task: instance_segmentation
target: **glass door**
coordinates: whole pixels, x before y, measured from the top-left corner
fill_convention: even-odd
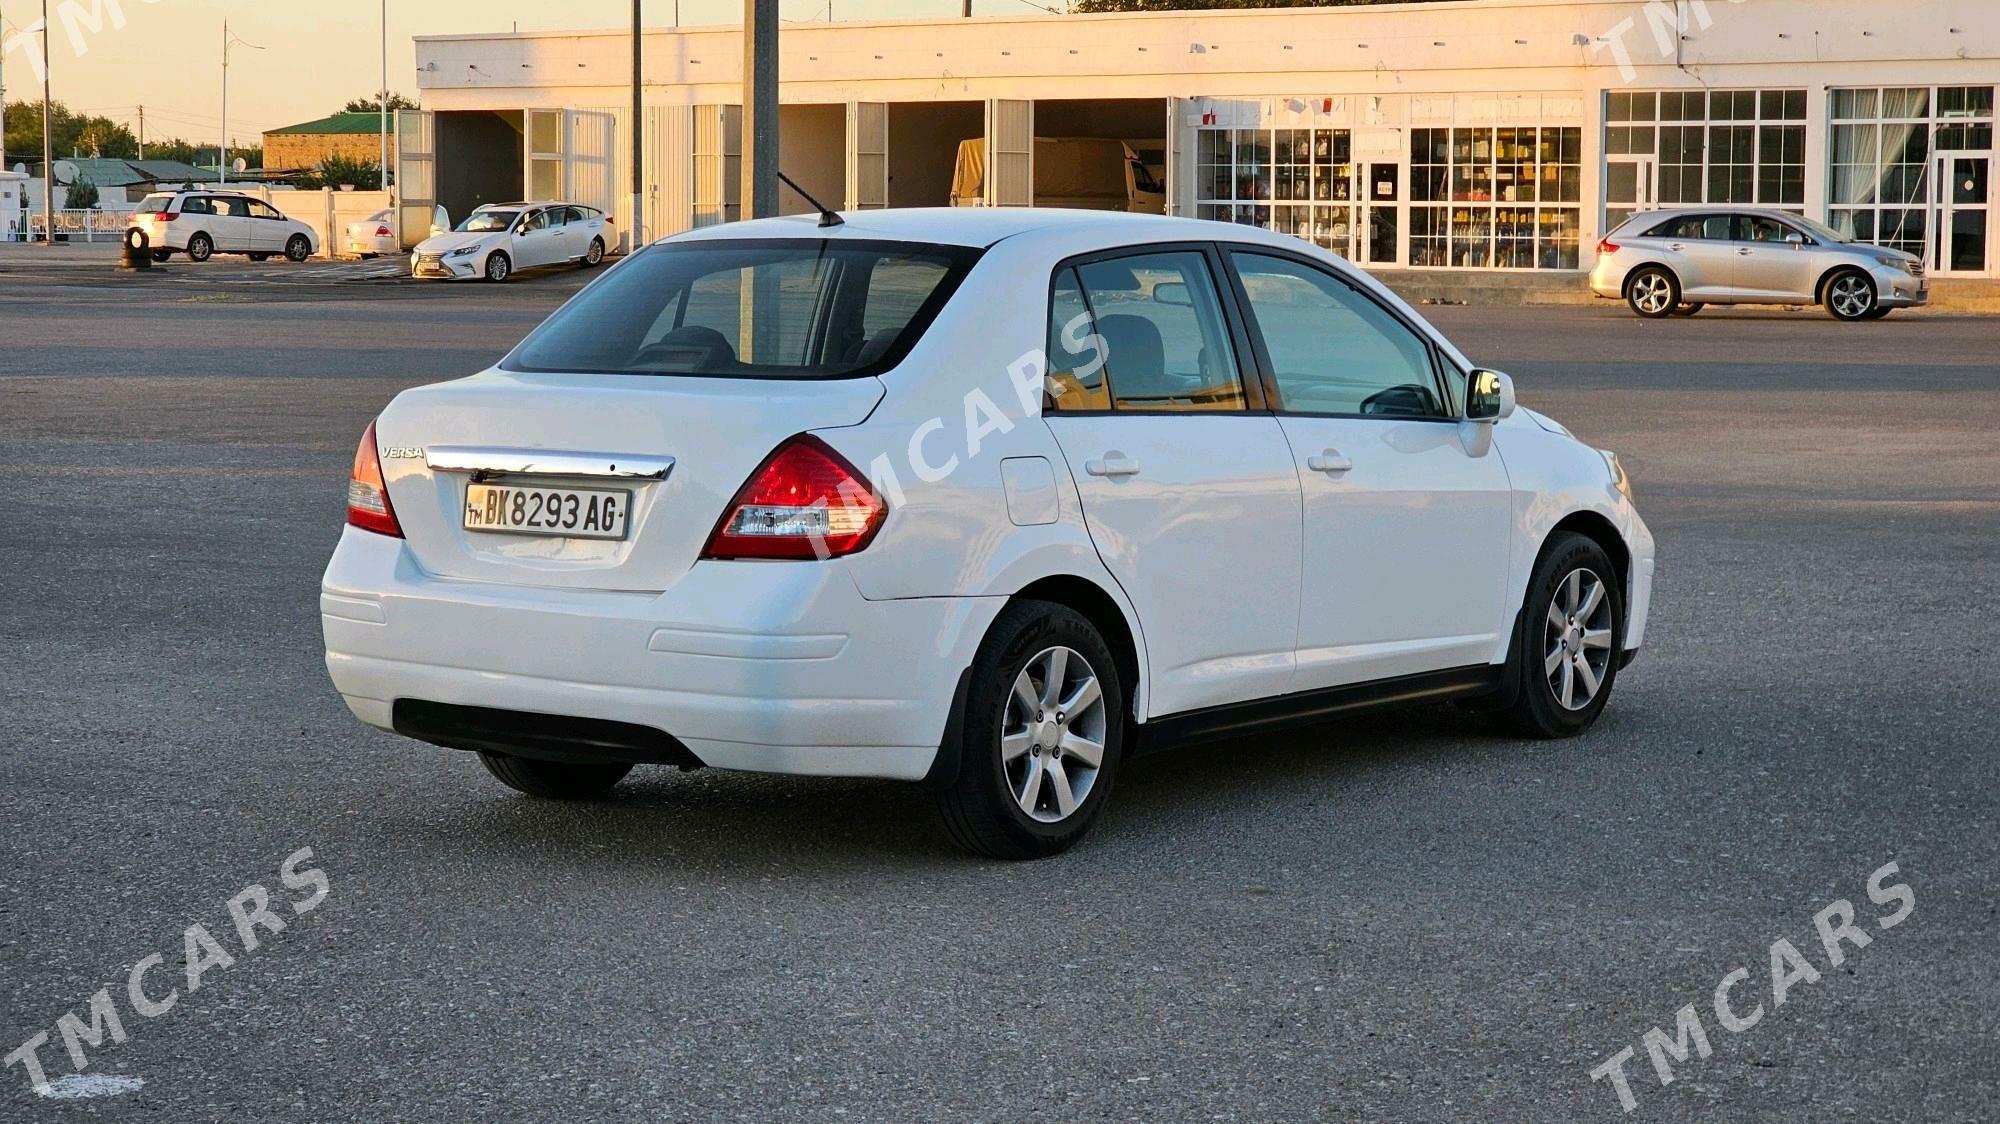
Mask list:
[[[1656,161],[1653,156],[1633,155],[1615,155],[1607,158],[1607,170],[1605,186],[1606,213],[1605,232],[1613,231],[1635,213],[1655,209],[1657,205]]]
[[[1357,260],[1376,266],[1394,266],[1400,264],[1401,240],[1401,164],[1396,162],[1375,161],[1366,165],[1366,174],[1359,197],[1365,200],[1365,219],[1357,225],[1360,255]]]
[[[1942,151],[1934,154],[1931,181],[1934,200],[1929,267],[1933,273],[1947,275],[1984,275],[1991,266],[1991,154]]]

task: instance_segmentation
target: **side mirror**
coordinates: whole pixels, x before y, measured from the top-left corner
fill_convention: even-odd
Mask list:
[[[1470,373],[1468,381],[1467,399],[1465,416],[1467,420],[1479,422],[1496,422],[1512,415],[1516,406],[1515,388],[1509,375],[1489,369],[1477,368]]]
[[[1805,237],[1801,234],[1797,232],[1792,232],[1787,234],[1785,241],[1795,250],[1802,250],[1805,246]]]

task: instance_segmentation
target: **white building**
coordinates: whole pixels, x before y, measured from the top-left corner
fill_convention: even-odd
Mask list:
[[[815,195],[848,208],[945,204],[958,141],[984,136],[991,155],[986,194],[998,206],[1032,202],[1032,137],[1111,136],[1162,151],[1170,211],[1291,230],[1378,269],[1587,270],[1600,236],[1633,210],[1690,203],[1755,203],[1791,208],[1863,237],[1926,253],[1938,275],[2000,277],[1993,182],[1995,89],[2000,83],[2000,3],[1989,0],[1470,0],[1363,7],[787,25],[782,34],[782,168]],[[405,200],[427,219],[433,195],[459,215],[476,201],[563,195],[609,210],[628,233],[630,33],[611,31],[424,37],[415,44],[424,111],[405,123]],[[737,216],[742,47],[737,27],[647,31],[643,135],[646,238]]]

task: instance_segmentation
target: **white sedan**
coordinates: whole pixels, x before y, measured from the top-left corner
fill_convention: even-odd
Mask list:
[[[503,282],[518,270],[570,264],[592,267],[600,263],[608,250],[607,217],[595,208],[554,201],[488,204],[474,210],[456,230],[428,238],[416,247],[410,260],[414,277],[455,280],[474,279]]]
[[[361,721],[441,746],[475,751],[503,784],[544,798],[599,796],[641,763],[920,782],[937,794],[953,837],[979,854],[1030,859],[1067,848],[1098,818],[1126,756],[1170,745],[1251,734],[1377,707],[1462,700],[1528,738],[1570,737],[1592,727],[1646,636],[1656,551],[1618,460],[1516,403],[1509,376],[1479,367],[1379,282],[1303,241],[1238,225],[1092,211],[962,208],[774,219],[701,228],[647,248],[576,296],[488,372],[400,393],[367,429],[352,464],[347,524],[321,585],[327,668]]]

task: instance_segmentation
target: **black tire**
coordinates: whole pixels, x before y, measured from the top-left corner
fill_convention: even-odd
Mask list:
[[[1517,627],[1508,689],[1516,694],[1511,705],[1497,715],[1502,725],[1520,736],[1547,739],[1572,737],[1585,731],[1598,719],[1612,694],[1622,656],[1626,622],[1622,585],[1607,553],[1594,541],[1577,533],[1559,532],[1548,540],[1533,571]],[[1603,592],[1604,623],[1609,631],[1609,648],[1583,648],[1592,632],[1566,625],[1559,634],[1551,611],[1572,575],[1580,572],[1597,580]],[[1598,685],[1582,706],[1575,706],[1584,678],[1570,665],[1577,657],[1586,660]],[[1559,681],[1571,682],[1573,693],[1567,706],[1560,693]]]
[[[1887,317],[1894,310],[1882,307],[1878,304],[1875,308],[1865,315],[1864,319],[1871,320],[1879,320]]]
[[[1672,314],[1677,317],[1691,317],[1699,313],[1705,308],[1705,304],[1700,302],[1694,302],[1677,305]]]
[[[1847,269],[1835,274],[1827,280],[1822,296],[1822,304],[1830,316],[1844,322],[1855,322],[1872,319],[1871,315],[1879,306],[1877,289],[1873,280],[1863,270]]]
[[[295,234],[287,241],[285,253],[287,260],[297,264],[307,261],[310,257],[312,252],[311,240],[303,234]]]
[[[272,255],[268,253],[257,252],[259,253],[250,253],[246,255],[251,262],[263,262],[268,260]]]
[[[190,236],[186,252],[190,260],[196,262],[204,262],[210,258],[214,252],[214,245],[210,236],[205,233],[198,232]]]
[[[155,250],[151,252],[152,260],[156,262],[163,263],[169,261],[173,255],[171,250]]]
[[[1677,278],[1670,270],[1657,266],[1645,266],[1634,272],[1626,282],[1626,302],[1638,316],[1651,319],[1662,319],[1672,315],[1681,303],[1681,288]]]
[[[505,283],[512,274],[511,258],[504,252],[496,251],[488,256],[484,269],[484,280],[495,283]]]
[[[627,775],[633,766],[629,764],[552,762],[481,751],[479,757],[489,773],[509,787],[532,796],[554,799],[587,799],[602,796]]]
[[[985,857],[1014,860],[1037,859],[1063,852],[1086,833],[1103,810],[1120,764],[1125,740],[1125,696],[1116,660],[1094,625],[1072,609],[1048,602],[1020,601],[1007,606],[990,629],[973,662],[960,719],[953,727],[959,764],[957,780],[938,794],[940,809],[949,834],[961,846]],[[1017,704],[1016,713],[1027,720],[1025,731],[1012,736],[1037,738],[1033,757],[1018,752],[1010,761],[1003,753],[1003,737],[1017,678],[1027,674],[1030,686],[1044,697],[1062,698],[1063,686],[1051,692],[1035,682],[1034,671],[1053,649],[1067,649],[1065,683],[1079,674],[1068,656],[1079,656],[1098,685],[1098,698],[1078,711],[1090,717],[1090,729],[1061,725],[1078,715],[1062,715],[1052,726],[1045,713],[1040,723]],[[1099,764],[1090,776],[1069,776],[1079,759],[1072,754],[1070,732],[1101,737]],[[1073,797],[1076,785],[1088,784],[1084,797],[1065,815],[1057,807],[1056,784]],[[1037,728],[1049,733],[1059,750],[1044,757]],[[1030,793],[1028,803],[1047,804],[1031,817],[1016,792]],[[1021,774],[1018,791],[1010,772]]]
[[[605,248],[600,238],[593,240],[581,263],[584,268],[594,267],[601,263],[605,254]]]

